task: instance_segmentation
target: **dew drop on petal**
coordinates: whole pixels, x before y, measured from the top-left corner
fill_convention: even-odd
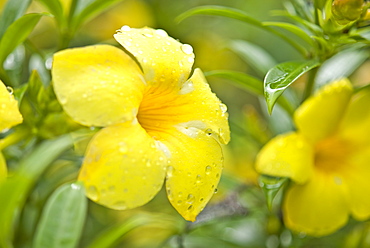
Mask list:
[[[119,152],[123,154],[127,153],[128,150],[127,145],[125,142],[120,142],[119,145]]]
[[[227,112],[227,106],[225,104],[221,103],[220,104],[219,106],[221,110],[223,115]]]
[[[179,94],[182,95],[190,93],[193,91],[194,91],[194,85],[192,81],[190,80],[189,80],[185,82],[181,87]]]
[[[129,31],[132,29],[127,25],[125,25],[121,27],[121,31]]]
[[[123,210],[127,209],[127,206],[125,202],[123,201],[119,201],[114,203],[113,202],[113,207],[114,209]]]
[[[87,194],[93,201],[97,201],[99,198],[99,193],[96,187],[92,185],[88,187],[87,190]]]
[[[148,33],[144,33],[142,34],[146,37],[151,38],[154,36],[152,34]]]
[[[12,90],[14,89],[8,86],[6,88],[11,96],[12,94],[13,96],[14,91]]]
[[[207,167],[206,165],[205,171],[208,176],[211,172],[212,170],[212,167],[208,165]]]
[[[187,44],[183,44],[181,47],[181,49],[184,53],[189,55],[193,53],[193,49],[191,45]]]
[[[167,37],[168,35],[166,31],[161,29],[157,29],[156,31],[155,29],[156,34],[158,34],[158,35],[163,37]]]
[[[192,204],[193,203],[195,198],[194,195],[190,194],[187,196],[187,202],[188,204]]]
[[[196,177],[196,183],[198,184],[202,182],[202,178],[201,175],[198,174]]]

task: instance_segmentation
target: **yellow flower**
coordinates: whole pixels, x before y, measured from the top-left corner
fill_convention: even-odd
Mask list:
[[[367,220],[370,216],[370,199],[368,195],[370,191],[370,109],[370,88],[362,90],[355,94],[350,83],[346,78],[329,84],[303,103],[296,111],[294,118],[298,131],[277,136],[264,146],[257,157],[256,168],[260,173],[280,177],[289,177],[293,180],[284,197],[283,208],[284,220],[287,227],[293,230],[306,233],[313,236],[320,236],[330,234],[346,224],[350,214],[357,220]]]
[[[14,97],[8,90],[4,84],[0,80],[0,132],[2,132],[22,122],[22,120],[23,120],[18,108],[18,104]],[[6,177],[7,171],[5,159],[3,157],[0,149],[0,180]]]
[[[87,149],[79,178],[85,184],[89,198],[107,207],[119,210],[134,208],[145,204],[153,198],[161,188],[165,178],[168,197],[174,208],[187,220],[194,221],[197,215],[211,198],[216,187],[222,170],[223,157],[220,143],[226,144],[229,140],[229,131],[226,107],[211,91],[200,69],[195,69],[190,77],[194,59],[193,48],[189,45],[180,43],[166,34],[165,30],[155,30],[148,28],[136,29],[124,26],[113,36],[132,56],[115,47],[107,45],[99,45],[65,50],[55,54],[52,71],[55,92],[65,111],[76,121],[84,125],[105,127],[94,136]]]
[[[18,104],[14,97],[8,90],[4,84],[0,80],[0,132],[1,132],[14,126],[22,122],[23,120],[18,108]]]

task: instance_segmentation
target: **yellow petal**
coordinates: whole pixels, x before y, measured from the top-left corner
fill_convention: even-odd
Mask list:
[[[348,188],[348,201],[350,205],[352,214],[356,219],[361,220],[367,220],[370,216],[370,197],[368,197],[370,190],[370,180],[369,182],[370,174],[370,146],[356,151],[350,158],[349,162],[350,166],[343,174],[343,178]]]
[[[312,236],[320,236],[327,235],[334,232],[347,223],[349,211],[348,205],[345,199],[344,186],[337,182],[333,175],[327,174],[316,169],[313,176],[310,181],[303,185],[299,185],[295,184],[290,187],[286,193],[283,205],[283,214],[285,223],[288,228],[297,232],[302,232]]]
[[[7,176],[7,169],[6,162],[0,150],[0,182],[2,182]]]
[[[156,143],[145,131],[138,123],[127,122],[110,126],[99,131],[93,138],[89,145],[79,176],[79,180],[83,181],[87,190],[87,196],[92,200],[100,204],[113,209],[121,210],[134,208],[145,204],[153,198],[161,188],[163,184],[167,165],[166,159],[162,152],[157,148]]]
[[[290,133],[286,134],[280,135],[269,141],[261,150],[257,156],[256,161],[256,169],[259,173],[272,176],[281,177],[288,177],[300,184],[304,183],[312,176],[314,163],[314,154],[313,147],[307,142],[303,136],[298,133]]]
[[[0,81],[0,132],[11,127],[16,125],[22,122],[23,120],[18,108],[18,104],[13,95],[9,93],[9,92],[4,84]]]
[[[98,45],[81,48],[68,49],[57,53],[54,56],[52,72],[55,92],[59,101],[62,105],[64,109],[73,119],[81,124],[89,126],[105,126],[134,119],[138,110],[142,96],[142,92],[145,86],[144,80],[140,70],[136,63],[126,54],[121,50],[112,46],[106,45]]]
[[[295,122],[298,129],[307,139],[314,143],[334,133],[337,129],[340,120],[345,112],[345,110],[352,94],[352,87],[350,83],[347,79],[342,79],[342,80],[334,82],[325,86],[321,89],[313,96],[305,101],[296,111],[294,117]]]
[[[191,134],[186,131],[180,131],[172,130],[172,135],[170,135],[162,142],[169,151],[170,161],[170,166],[167,174],[166,187],[169,200],[173,206],[186,220],[195,221],[196,217],[203,209],[213,195],[217,187],[222,170],[223,156],[221,148],[219,144],[213,137],[206,134],[200,130],[194,129]]]
[[[185,130],[200,130],[208,134],[213,134],[222,143],[227,143],[231,137],[229,132],[227,108],[217,97],[211,90],[200,69],[196,69],[190,79],[184,83],[179,91],[161,91],[151,88],[145,93],[138,115],[138,120],[147,131],[151,135],[161,140],[161,135],[169,130],[175,128]]]
[[[355,143],[359,145],[370,145],[370,112],[369,108],[370,104],[370,88],[368,87],[360,91],[353,96],[350,102],[345,115],[342,120],[339,133],[345,139],[350,140]]]
[[[194,56],[192,46],[185,44],[183,44],[168,36],[166,32],[160,29],[156,30],[149,28],[143,28],[139,29],[131,28],[127,26],[123,26],[114,36],[115,39],[138,60],[143,69],[146,81],[150,83],[151,86],[161,85],[162,88],[172,89],[173,88],[179,88],[186,80],[189,76],[194,60]]]

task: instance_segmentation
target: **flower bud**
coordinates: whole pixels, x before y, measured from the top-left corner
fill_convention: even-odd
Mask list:
[[[364,1],[362,0],[334,0],[332,6],[332,13],[335,20],[340,24],[344,25],[357,20],[360,18],[362,13]]]

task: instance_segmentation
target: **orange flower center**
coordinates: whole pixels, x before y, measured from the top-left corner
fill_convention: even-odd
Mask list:
[[[332,172],[336,172],[340,170],[348,167],[348,159],[353,150],[352,145],[347,141],[340,138],[336,136],[332,136],[321,141],[316,144],[315,149],[315,167],[328,173]]]

